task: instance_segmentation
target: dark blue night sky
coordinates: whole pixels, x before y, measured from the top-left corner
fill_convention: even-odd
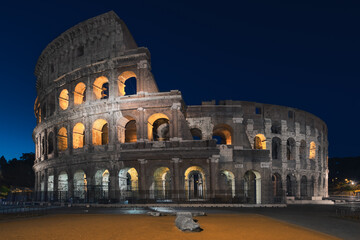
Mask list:
[[[228,99],[250,101],[284,105],[308,111],[323,119],[329,127],[329,147],[330,157],[360,156],[359,135],[360,102],[359,98],[360,60],[360,5],[353,1],[314,1],[319,5],[301,3],[275,4],[270,1],[216,1],[215,5],[208,2],[183,1],[176,3],[172,1],[89,1],[4,1],[0,3],[0,23],[1,83],[0,154],[9,159],[21,156],[22,153],[35,151],[31,133],[35,125],[33,106],[36,96],[34,69],[38,57],[47,44],[67,29],[82,21],[113,9],[124,20],[139,46],[148,47],[152,55],[152,70],[161,91],[180,89],[187,104],[200,104],[204,100],[224,100]]]

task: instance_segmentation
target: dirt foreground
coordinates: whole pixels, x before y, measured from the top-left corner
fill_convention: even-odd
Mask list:
[[[231,214],[214,214],[207,216],[196,217],[204,231],[195,233],[184,233],[177,229],[174,224],[175,216],[168,216],[154,217],[142,215],[116,215],[94,214],[66,214],[62,215],[52,215],[29,219],[22,219],[6,222],[0,222],[0,239],[24,239],[28,240],[43,239],[49,240],[66,239],[66,240],[75,239],[79,240],[84,239],[88,240],[97,239],[109,239],[113,240],[118,239],[125,240],[130,239],[137,240],[148,239],[152,240],[163,239],[179,239],[183,240],[192,239],[200,240],[221,239],[262,239],[274,239],[278,240],[285,239],[304,239],[308,240],[315,239],[339,239],[334,237],[307,229],[275,220],[264,216],[253,214],[243,214],[239,215]]]

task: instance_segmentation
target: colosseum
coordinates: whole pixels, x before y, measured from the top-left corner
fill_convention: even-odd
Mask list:
[[[313,114],[290,107],[234,100],[204,102],[200,105],[190,106],[186,104],[179,90],[160,93],[151,70],[150,51],[144,47],[138,47],[126,25],[112,10],[111,11],[80,23],[69,29],[47,45],[41,54],[35,68],[36,84],[38,96],[34,106],[37,125],[32,133],[37,152],[34,166],[36,198],[41,201],[102,202],[130,203],[139,202],[172,202],[176,203],[213,202],[264,204],[283,203],[287,201],[305,200],[319,200],[327,196],[328,167],[327,162],[328,145],[326,124]]]

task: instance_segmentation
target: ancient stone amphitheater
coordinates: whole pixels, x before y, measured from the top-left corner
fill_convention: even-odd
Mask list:
[[[36,176],[35,189],[38,200],[48,201],[100,202],[221,202],[261,204],[270,203],[282,203],[287,200],[300,199],[320,199],[327,196],[327,180],[328,176],[327,157],[328,148],[326,123],[314,115],[294,108],[253,102],[235,101],[204,102],[198,106],[189,106],[185,104],[180,91],[159,92],[151,70],[150,52],[147,48],[138,47],[125,23],[112,11],[79,23],[63,33],[49,44],[40,55],[35,70],[38,96],[34,106],[37,124],[32,135],[36,146],[36,157],[34,168]]]

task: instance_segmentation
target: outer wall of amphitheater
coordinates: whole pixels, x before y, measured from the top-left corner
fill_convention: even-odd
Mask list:
[[[160,92],[151,72],[150,52],[145,47],[138,47],[125,24],[114,12],[109,12],[80,23],[63,33],[49,44],[40,55],[35,71],[38,96],[34,106],[37,124],[32,135],[36,146],[36,157],[34,168],[36,176],[35,185],[38,200],[46,201],[101,202],[221,202],[261,204],[270,203],[283,203],[288,199],[318,200],[327,197],[328,166],[327,161],[328,152],[327,127],[323,121],[312,114],[289,107],[241,101],[204,102],[198,106],[189,106],[185,104],[180,91]]]

